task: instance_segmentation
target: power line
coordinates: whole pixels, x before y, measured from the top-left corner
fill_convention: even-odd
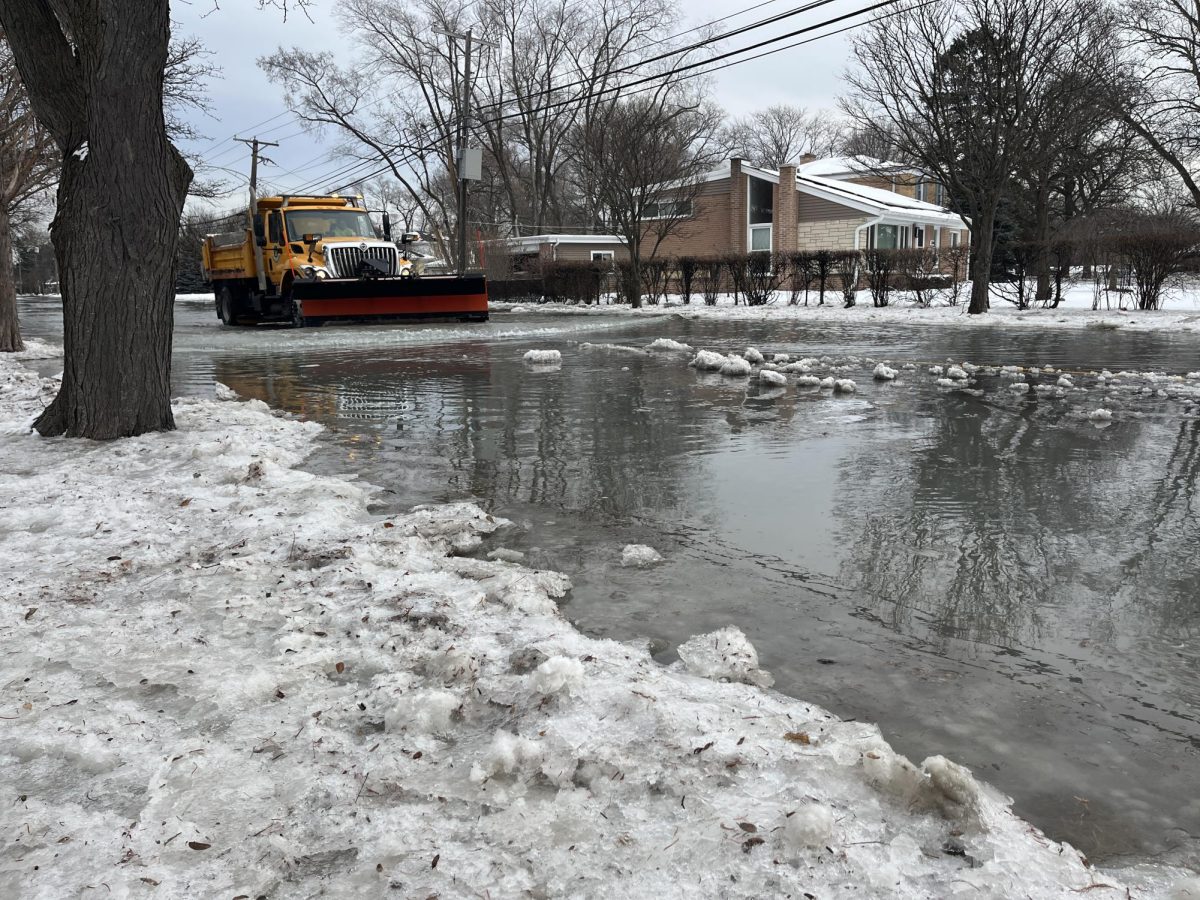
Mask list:
[[[620,85],[613,85],[531,109],[500,115],[477,124],[484,125],[621,92],[628,96],[659,88],[674,76],[681,75],[680,81],[702,76],[845,32],[865,23],[852,23],[833,31],[807,38],[740,59],[731,59],[753,50],[762,48],[896,4],[900,0],[881,0],[881,2],[744,47],[734,49],[711,58],[679,66]],[[360,160],[322,176],[289,193],[301,193],[320,183],[354,174],[354,178],[334,190],[371,178],[419,158],[421,152],[433,152],[437,147],[420,147],[400,158],[389,161],[369,172],[364,170],[379,160]],[[833,0],[819,0],[808,5],[808,9],[827,4]],[[899,10],[874,17],[871,21],[878,21],[896,14]],[[925,0],[915,8],[928,5],[937,0]],[[718,66],[711,65],[727,58],[731,61]]]
[[[668,51],[607,72],[608,76],[620,74],[674,56],[680,56],[722,40],[774,23],[835,1],[831,0],[815,0],[807,4],[740,27],[730,32],[710,37],[698,42]],[[653,47],[705,28],[714,26],[780,0],[763,0],[751,7],[648,43],[645,47]],[[490,104],[481,104],[480,109],[497,108],[505,104],[533,98],[588,83],[583,79]],[[264,125],[288,115],[295,115],[294,111],[286,110],[258,124]],[[221,152],[218,156],[203,162],[214,163],[227,156],[235,147]],[[364,105],[363,109],[378,105],[388,98],[386,94]],[[262,132],[268,134],[287,126],[285,123]],[[279,140],[283,140],[303,134],[306,129],[301,130]],[[233,138],[226,138],[215,145],[219,147]],[[302,169],[310,163],[306,162],[297,168]],[[303,117],[296,115],[297,119],[303,121]],[[216,147],[211,147],[207,152],[211,152]]]

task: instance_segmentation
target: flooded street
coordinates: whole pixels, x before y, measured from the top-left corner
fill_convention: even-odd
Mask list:
[[[1015,798],[1015,811],[1098,862],[1148,856],[1200,865],[1200,499],[1200,418],[1176,400],[1125,393],[1114,408],[1089,375],[1075,382],[1089,391],[1060,400],[1013,393],[999,377],[980,377],[981,397],[940,389],[925,369],[950,358],[985,365],[1048,365],[1073,371],[1149,370],[1180,374],[1200,368],[1194,338],[1087,330],[823,326],[503,313],[485,325],[341,327],[300,331],[221,329],[209,304],[179,303],[174,378],[179,393],[210,395],[213,381],[330,427],[331,438],[309,467],[328,473],[353,473],[386,489],[384,501],[401,509],[417,503],[472,498],[518,524],[490,544],[521,550],[532,565],[564,571],[575,584],[563,610],[584,632],[620,640],[649,639],[665,661],[686,637],[733,623],[746,633],[781,691],[824,705],[839,716],[877,722],[896,749],[916,760],[943,752]],[[860,391],[845,397],[796,387],[770,388],[688,368],[685,354],[638,351],[660,336],[727,353],[753,346],[764,352],[919,363],[894,383],[874,383],[867,364],[850,373]],[[61,312],[51,300],[26,299],[21,312],[27,335],[61,341]],[[666,560],[654,569],[621,568],[621,549],[627,543],[650,543]],[[521,361],[528,348],[559,349],[562,368],[539,372]],[[1100,405],[1115,409],[1114,423],[1098,428],[1086,416]],[[37,364],[52,375],[62,360]]]

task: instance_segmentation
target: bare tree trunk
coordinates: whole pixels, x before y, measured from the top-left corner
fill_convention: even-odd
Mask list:
[[[1049,205],[1049,186],[1039,184],[1035,199],[1036,211],[1036,250],[1035,269],[1036,281],[1035,302],[1047,304],[1051,299],[1050,259],[1051,255]]]
[[[991,265],[994,248],[994,235],[995,209],[986,210],[979,216],[971,233],[972,241],[971,249],[973,262],[972,268],[973,277],[970,302],[968,308],[968,314],[981,314],[987,312],[991,306],[989,297]]]
[[[17,352],[25,349],[20,331],[16,298],[17,292],[11,260],[13,256],[9,210],[0,203],[0,352]]]
[[[57,211],[50,230],[59,262],[64,311],[64,378],[59,394],[34,424],[41,434],[107,439],[174,428],[170,391],[175,262],[180,216],[192,172],[166,135],[163,108],[163,77],[170,36],[167,4],[151,0],[103,0],[60,7],[45,0],[0,0],[0,16],[38,117],[54,136],[64,156]]]

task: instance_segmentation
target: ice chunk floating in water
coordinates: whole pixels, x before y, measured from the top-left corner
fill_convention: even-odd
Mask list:
[[[623,548],[621,560],[621,565],[627,567],[636,567],[640,568],[654,565],[663,561],[663,557],[653,548],[646,545],[630,544]]]
[[[543,350],[530,349],[522,356],[525,362],[533,364],[554,364],[561,363],[561,352],[555,349]]]

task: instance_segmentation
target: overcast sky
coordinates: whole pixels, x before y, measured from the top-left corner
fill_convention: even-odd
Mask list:
[[[211,116],[190,115],[203,139],[184,145],[212,165],[239,172],[244,186],[250,151],[230,138],[255,136],[282,144],[268,152],[276,167],[264,171],[264,177],[284,186],[295,186],[338,168],[336,160],[328,159],[332,141],[316,142],[287,112],[280,88],[269,82],[256,65],[257,58],[274,51],[279,45],[336,50],[346,47],[348,60],[354,54],[338,25],[338,0],[317,0],[311,11],[312,21],[293,12],[285,24],[278,10],[258,10],[256,0],[221,0],[218,8],[209,0],[171,0],[179,33],[197,36],[212,52],[223,73],[210,84]],[[840,34],[715,73],[715,99],[731,114],[742,114],[777,102],[816,108],[833,108],[840,92],[849,49],[849,34]],[[798,6],[791,0],[770,0],[756,9],[757,0],[680,0],[685,13],[678,30],[732,16],[720,25],[725,31]],[[790,32],[868,5],[866,1],[837,0],[829,5],[732,39],[719,46],[719,52]]]

